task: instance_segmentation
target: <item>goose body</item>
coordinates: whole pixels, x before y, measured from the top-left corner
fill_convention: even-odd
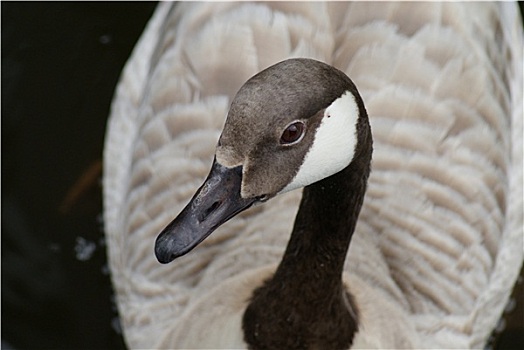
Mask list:
[[[238,215],[209,235],[197,248],[169,265],[158,265],[152,248],[157,234],[185,207],[210,169],[226,115],[234,110],[233,97],[247,79],[266,68],[290,57],[308,57],[331,64],[353,79],[365,103],[374,137],[373,170],[347,258],[342,263],[340,280],[348,294],[336,299],[347,301],[342,307],[356,323],[349,343],[354,348],[482,347],[501,314],[522,262],[522,28],[515,4],[383,4],[361,3],[301,4],[187,3],[159,5],[123,74],[113,105],[105,149],[104,200],[110,264],[126,340],[132,348],[225,348],[258,347],[246,335],[249,322],[244,318],[258,289],[274,277],[287,245],[302,194],[297,188],[336,174],[332,168],[321,176],[309,166],[268,181],[273,188],[260,192],[261,185],[244,186],[241,198],[271,199]],[[229,169],[245,163],[246,156],[235,156],[238,150],[222,149],[219,142],[215,158]],[[288,105],[274,97],[268,105],[286,112],[293,123],[297,105]],[[345,106],[342,90],[322,106]],[[234,145],[236,132],[227,141],[227,131],[233,124],[227,124],[222,136],[226,145]],[[253,168],[249,184],[264,183]],[[172,259],[166,252],[157,250],[162,261]],[[349,138],[347,147],[360,145]],[[345,158],[333,161],[348,166]],[[307,343],[313,347],[331,343]],[[327,170],[331,163],[317,167]]]

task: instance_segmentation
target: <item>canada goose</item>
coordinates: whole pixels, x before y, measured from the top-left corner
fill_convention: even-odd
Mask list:
[[[167,263],[191,250],[221,224],[254,204],[265,201],[283,192],[306,186],[287,249],[274,275],[256,289],[243,317],[244,337],[250,348],[296,349],[313,348],[336,349],[347,348],[352,344],[358,323],[357,309],[353,303],[353,296],[343,285],[342,276],[345,258],[363,200],[370,169],[372,140],[368,118],[362,101],[355,86],[341,71],[320,62],[308,59],[291,59],[272,66],[251,78],[240,90],[233,101],[217,149],[213,167],[205,182],[179,216],[163,230],[156,241],[155,252],[159,262]]]
[[[267,67],[291,57],[308,57],[331,64],[352,78],[365,102],[374,138],[373,165],[367,192],[342,274],[354,299],[355,311],[347,300],[345,310],[354,311],[357,321],[352,347],[478,348],[483,345],[500,316],[522,262],[522,26],[515,4],[425,3],[310,3],[304,4],[186,3],[160,4],[124,72],[115,97],[106,141],[104,171],[104,212],[111,270],[127,344],[132,348],[247,347],[241,323],[254,291],[273,275],[285,251],[302,191],[286,192],[240,214],[214,232],[193,251],[166,266],[157,263],[152,246],[158,233],[183,209],[208,172],[229,106],[235,93],[247,79]],[[156,248],[162,260],[171,259],[169,251]],[[217,160],[227,159],[218,146]],[[283,187],[275,180],[274,189]]]

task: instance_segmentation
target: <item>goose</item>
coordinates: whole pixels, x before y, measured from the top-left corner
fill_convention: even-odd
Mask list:
[[[125,68],[115,94],[104,150],[104,219],[110,268],[126,342],[130,348],[305,348],[482,348],[501,315],[522,264],[522,23],[515,3],[202,3],[160,4]],[[319,95],[312,93],[327,83],[314,80],[324,70],[332,83]],[[365,189],[370,154],[371,136],[365,137],[368,124],[373,135],[372,169]],[[200,196],[214,191],[224,196],[223,201]],[[215,180],[227,174],[226,185],[215,187]],[[191,215],[190,199],[201,215]],[[245,110],[256,110],[258,115],[242,116]],[[271,136],[277,143],[272,151],[269,145]],[[352,152],[332,152],[336,146]],[[258,83],[272,88],[257,90]],[[342,230],[324,228],[325,223]],[[354,215],[336,215],[341,210]],[[306,84],[292,84],[301,78]],[[282,157],[276,149],[292,157]]]
[[[290,59],[270,67],[248,80],[233,100],[224,128],[219,140],[212,169],[206,180],[180,215],[167,226],[157,238],[155,248],[156,257],[162,263],[168,263],[190,251],[224,222],[255,204],[267,201],[278,194],[306,186],[290,239],[283,258],[275,272],[267,281],[259,280],[252,285],[260,285],[251,296],[221,302],[221,307],[232,310],[238,309],[238,301],[245,302],[250,300],[241,320],[244,337],[250,348],[297,349],[313,348],[336,349],[349,347],[357,330],[358,312],[353,302],[353,295],[344,286],[342,276],[345,258],[363,200],[371,162],[372,138],[366,111],[356,87],[344,73],[318,61],[307,59]],[[206,319],[209,324],[193,328],[198,319],[183,321],[191,327],[182,332],[181,342],[199,340],[195,343],[181,345],[201,347],[201,330],[213,328],[221,314]],[[220,338],[212,338],[211,346],[228,346],[232,343],[220,344]],[[216,302],[211,298],[205,298],[211,305],[199,306],[203,311],[210,308]]]

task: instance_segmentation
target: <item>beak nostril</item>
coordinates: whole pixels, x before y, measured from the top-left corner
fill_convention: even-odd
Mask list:
[[[201,222],[203,221],[219,207],[222,203],[221,201],[216,201],[199,216],[198,221]]]

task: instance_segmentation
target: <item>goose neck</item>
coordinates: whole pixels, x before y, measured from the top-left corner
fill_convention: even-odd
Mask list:
[[[318,284],[321,290],[325,290],[329,286],[335,289],[342,287],[342,274],[347,253],[363,200],[368,175],[355,169],[355,165],[351,164],[347,168],[332,176],[305,188],[289,243],[283,258],[274,278],[285,278],[289,281],[297,276],[310,275],[309,284],[313,285]]]
[[[342,280],[342,275],[345,259],[363,200],[369,171],[371,148],[368,157],[353,162],[346,168],[337,174],[305,188],[290,240],[282,260],[273,277],[255,291],[242,320],[245,339],[251,349],[274,348],[298,349],[313,348],[345,348],[349,347],[358,328],[358,311],[354,305],[352,297],[346,290]]]
[[[370,126],[361,98],[356,94],[360,115],[357,125],[357,143],[353,159],[347,167],[337,173],[304,188],[303,194],[290,239],[283,258],[274,275],[255,291],[243,317],[242,323],[245,341],[251,349],[305,349],[317,348],[324,349],[347,348],[352,344],[354,336],[358,329],[358,311],[354,305],[352,297],[345,288],[342,278],[345,259],[363,201],[370,170],[372,151],[372,140]]]

